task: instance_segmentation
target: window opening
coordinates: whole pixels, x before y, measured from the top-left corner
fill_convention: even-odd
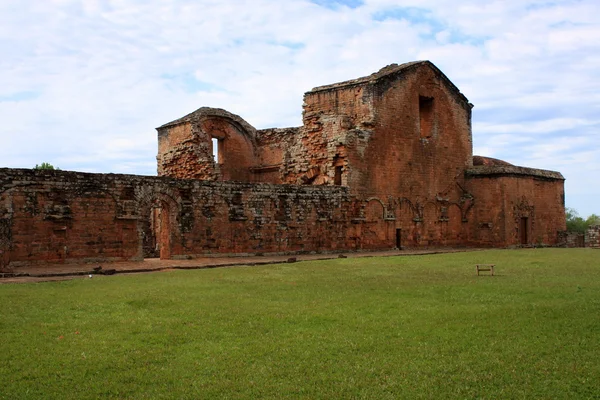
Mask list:
[[[419,104],[420,130],[421,138],[430,138],[432,134],[434,122],[434,118],[433,106],[434,98],[431,97],[419,96]]]
[[[215,138],[212,138],[212,151],[215,163],[219,163],[219,139]]]
[[[342,166],[336,166],[335,169],[334,181],[334,185],[342,185]]]

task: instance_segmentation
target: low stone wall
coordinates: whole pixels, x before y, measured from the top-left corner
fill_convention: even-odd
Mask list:
[[[600,248],[600,225],[596,225],[596,226],[591,227],[586,231],[585,240],[585,247],[598,248]]]
[[[53,262],[138,260],[146,257],[187,258],[214,254],[320,252],[451,246],[502,247],[507,243],[501,238],[494,240],[478,233],[483,229],[491,230],[502,221],[495,216],[483,227],[482,212],[476,207],[477,197],[438,198],[428,201],[393,196],[360,198],[350,194],[348,188],[341,186],[290,185],[190,180],[161,177],[0,168],[0,267],[41,262]],[[540,222],[530,228],[539,230]],[[536,211],[545,216],[542,209]]]
[[[588,228],[585,233],[575,232],[561,232],[560,238],[560,242],[564,247],[573,248],[580,248],[584,247],[589,248],[600,248],[600,225]]]
[[[565,247],[570,248],[576,248],[585,246],[585,234],[577,232],[561,232],[560,239],[560,244]]]
[[[141,176],[18,169],[0,169],[0,248],[3,263],[17,266],[21,263],[140,259],[144,257],[183,258],[218,253],[316,252],[325,251],[394,248],[394,220],[385,220],[382,208],[377,218],[364,218],[366,203],[350,197],[347,188],[204,181]]]

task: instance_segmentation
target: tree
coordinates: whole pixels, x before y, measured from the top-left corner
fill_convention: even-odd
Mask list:
[[[600,216],[599,216],[595,214],[591,214],[586,220],[586,225],[588,228],[594,226],[600,225]]]
[[[34,168],[34,169],[39,170],[60,170],[60,168],[56,168],[51,164],[46,162],[42,162],[41,165],[36,164],[36,165]]]
[[[574,232],[584,233],[586,230],[586,222],[578,213],[575,209],[571,208],[566,208],[566,217],[567,231]]]
[[[587,219],[582,218],[575,209],[571,208],[566,208],[566,213],[567,231],[583,233],[590,227],[593,226],[600,225],[600,216],[595,214],[591,214]]]

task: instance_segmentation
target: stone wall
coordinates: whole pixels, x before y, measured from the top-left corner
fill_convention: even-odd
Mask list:
[[[600,248],[600,225],[596,225],[591,227],[586,231],[584,243],[585,247],[596,248]]]
[[[377,204],[373,212],[368,203],[351,198],[346,188],[221,182],[124,175],[14,169],[0,169],[0,242],[4,263],[57,262],[81,260],[127,260],[159,255],[163,258],[177,258],[219,253],[302,252],[393,248],[394,242],[392,222],[386,221],[383,206]]]
[[[195,257],[213,254],[343,251],[442,246],[504,246],[518,244],[518,221],[526,212],[530,222],[529,244],[555,244],[556,226],[564,228],[564,222],[550,220],[559,217],[559,212],[541,206],[540,197],[557,190],[560,185],[547,181],[540,183],[531,178],[528,185],[509,177],[468,179],[477,182],[471,189],[473,193],[456,185],[434,201],[421,201],[395,196],[362,198],[350,194],[348,188],[337,186],[285,185],[206,181],[124,175],[14,169],[0,169],[0,252],[2,264],[17,266],[24,263],[106,260],[137,260],[147,257],[176,258]],[[499,190],[513,191],[500,209],[493,203],[488,203],[483,193],[495,194]],[[523,185],[526,192],[533,190],[532,200],[518,198],[519,191],[510,185]],[[515,222],[503,226],[505,218]]]
[[[560,238],[559,245],[569,248],[574,248],[585,247],[585,239],[586,235],[583,233],[575,232],[571,232],[563,231],[565,232],[560,232],[559,236]]]
[[[472,157],[471,104],[439,69],[428,61],[389,66],[363,78],[315,88],[304,95],[303,127],[257,130],[240,117],[221,109],[204,107],[158,128],[158,177],[7,169],[0,169],[0,263],[16,265],[28,262],[85,260],[123,260],[147,257],[176,258],[214,254],[328,251],[452,246],[507,247],[560,244],[559,232],[565,230],[564,179],[560,173],[513,166],[499,160],[482,157]]]
[[[559,244],[565,247],[572,248],[579,248],[583,247],[596,248],[600,248],[600,225],[596,225],[588,228],[584,233],[564,231],[560,233],[561,240]]]
[[[158,128],[158,154],[157,158],[159,175],[183,179],[191,179],[250,182],[254,180],[251,168],[257,166],[256,153],[256,130],[240,117],[221,109],[203,107],[177,120],[168,123]],[[218,146],[217,156],[217,160],[213,155],[213,145]]]
[[[475,204],[471,227],[471,237],[474,242],[489,246],[514,246],[555,245],[561,243],[559,232],[566,230],[566,220],[564,208],[564,179],[560,173],[514,166],[484,166],[467,169],[466,174],[468,179],[467,187],[474,196]]]
[[[256,136],[257,140],[256,149],[256,164],[251,169],[253,176],[252,182],[259,182],[279,184],[283,183],[284,164],[289,158],[289,150],[292,146],[291,143],[295,141],[297,137],[302,135],[303,127],[297,127],[293,128],[274,128],[258,130]]]
[[[437,67],[429,62],[415,62],[399,65],[390,65],[371,75],[353,80],[315,88],[304,95],[303,126],[296,128],[276,128],[257,131],[239,117],[221,110],[203,108],[183,118],[159,128],[159,138],[165,136],[164,129],[172,129],[177,139],[177,124],[191,123],[189,131],[202,140],[194,160],[211,158],[210,137],[224,138],[224,149],[238,148],[239,158],[228,157],[217,165],[211,161],[196,175],[185,173],[186,165],[168,170],[159,168],[159,174],[179,177],[218,180],[233,179],[248,182],[320,186],[344,186],[355,200],[361,202],[360,210],[381,216],[383,223],[367,224],[374,235],[409,247],[430,246],[508,246],[558,243],[557,232],[564,228],[563,177],[558,173],[512,166],[508,163],[483,157],[476,157],[479,165],[473,169],[471,122],[471,104]],[[228,138],[241,135],[250,139],[229,145]],[[225,173],[226,168],[232,169],[245,167],[250,173]],[[159,154],[159,163],[168,152],[161,147]]]

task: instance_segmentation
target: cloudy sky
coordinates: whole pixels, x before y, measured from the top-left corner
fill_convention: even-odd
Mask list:
[[[257,128],[301,126],[302,94],[313,87],[367,75],[388,64],[428,59],[438,66],[461,90],[473,104],[474,153],[502,159],[514,164],[560,171],[566,178],[566,203],[584,215],[600,212],[600,4],[599,0],[497,0],[38,0],[0,0],[0,167],[31,167],[45,161],[66,170],[156,175],[156,127],[203,106],[221,107],[240,115]]]

